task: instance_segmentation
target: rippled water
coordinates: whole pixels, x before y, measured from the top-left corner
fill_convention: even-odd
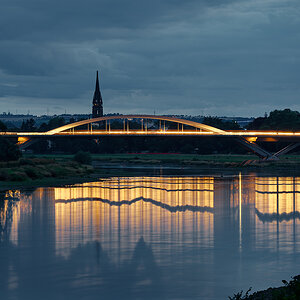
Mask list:
[[[224,299],[241,289],[246,290],[251,286],[256,290],[281,285],[281,280],[300,273],[300,177],[283,177],[237,176],[157,177],[128,177],[112,178],[65,187],[51,188],[39,188],[32,192],[8,191],[0,202],[1,237],[0,252],[0,299],[219,299]]]

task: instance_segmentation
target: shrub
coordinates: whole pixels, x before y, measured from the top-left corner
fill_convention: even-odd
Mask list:
[[[19,163],[21,165],[34,165],[34,161],[32,159],[24,158],[20,158]]]
[[[249,296],[249,294],[252,288],[249,288],[245,294],[243,294],[243,291],[239,292],[232,297],[229,296],[228,298],[231,300],[244,300],[249,299],[250,294]]]
[[[38,170],[35,167],[27,166],[24,169],[24,170],[26,174],[26,175],[32,179],[36,179],[40,177]]]
[[[73,160],[79,163],[84,164],[91,164],[92,160],[91,155],[89,152],[78,151],[80,152],[78,152],[74,155]]]
[[[25,174],[27,173],[21,172],[14,172],[10,174],[9,175],[9,180],[12,181],[25,181],[29,179],[27,175]]]
[[[32,160],[35,165],[45,165],[52,164],[56,163],[55,159],[47,158],[33,158]]]
[[[53,165],[49,165],[48,170],[52,176],[53,177],[63,177],[67,175],[67,172],[65,168],[57,164],[51,164]]]

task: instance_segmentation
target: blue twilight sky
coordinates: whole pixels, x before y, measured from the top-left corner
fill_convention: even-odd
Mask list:
[[[104,102],[104,112],[137,113],[175,114],[200,114],[240,116],[258,116],[277,108],[288,108],[300,110],[300,0],[102,0],[0,0],[0,112],[24,113],[45,114],[48,110],[50,114],[73,113],[90,113],[96,70],[100,70],[100,85]]]

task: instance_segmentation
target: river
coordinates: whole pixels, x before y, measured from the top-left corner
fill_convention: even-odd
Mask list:
[[[126,177],[104,178],[97,181],[62,187],[37,188],[33,191],[8,190],[0,200],[0,299],[75,299],[227,299],[235,293],[253,287],[252,291],[282,285],[282,281],[300,273],[300,177],[282,177],[253,174],[243,175],[238,173],[229,175]]]

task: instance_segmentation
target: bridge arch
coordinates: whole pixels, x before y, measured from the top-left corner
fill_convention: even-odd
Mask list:
[[[117,115],[113,116],[107,116],[89,119],[83,120],[62,126],[52,130],[45,133],[48,135],[53,135],[57,134],[66,130],[75,128],[79,126],[85,125],[102,121],[122,119],[150,119],[154,120],[167,121],[176,123],[190,126],[199,129],[219,134],[226,134],[226,131],[207,125],[200,123],[188,120],[177,118],[165,116],[147,115]]]

